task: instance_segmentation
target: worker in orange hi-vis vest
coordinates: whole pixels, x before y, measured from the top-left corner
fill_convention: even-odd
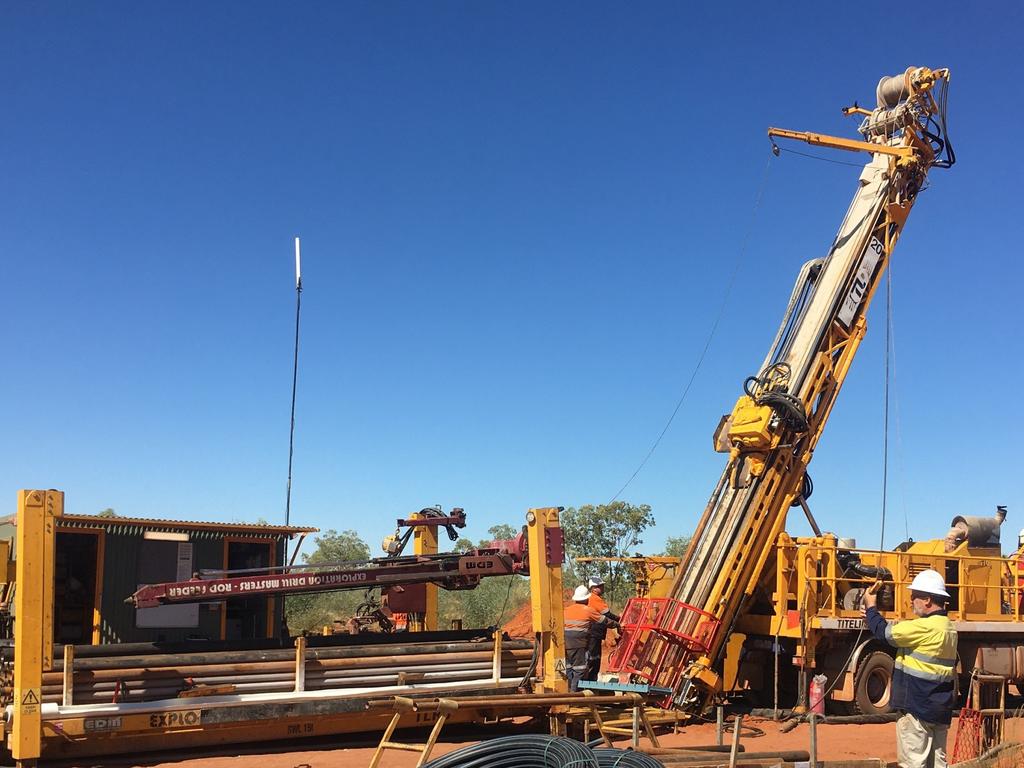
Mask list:
[[[610,626],[618,626],[620,617],[612,612],[603,597],[605,589],[605,582],[599,577],[592,577],[588,583],[591,595],[587,604],[607,620],[599,624],[595,624],[592,630],[588,650],[587,668],[582,677],[586,680],[597,680],[602,659],[603,643],[607,635],[607,631]]]
[[[606,623],[607,619],[587,604],[592,594],[586,586],[580,585],[574,591],[572,604],[564,609],[564,624],[567,673],[570,691],[577,691],[579,682],[583,677],[587,669],[588,651],[594,627]]]

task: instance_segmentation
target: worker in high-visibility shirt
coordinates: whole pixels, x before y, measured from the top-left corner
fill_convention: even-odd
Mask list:
[[[588,583],[591,594],[587,604],[604,617],[606,621],[593,627],[588,648],[588,656],[587,667],[582,677],[586,680],[597,680],[602,659],[603,643],[607,635],[608,628],[618,626],[619,616],[613,613],[604,599],[605,583],[600,577],[592,577]]]
[[[587,669],[588,651],[593,630],[596,626],[607,623],[607,619],[587,604],[592,592],[584,585],[579,585],[574,591],[572,604],[564,609],[564,624],[567,674],[570,691],[577,691],[579,682],[583,677]]]
[[[926,569],[916,575],[910,585],[912,608],[916,618],[890,624],[877,612],[877,595],[870,589],[864,596],[864,614],[871,632],[879,640],[888,643],[896,649],[895,666],[891,686],[890,706],[905,713],[897,722],[897,757],[900,768],[946,768],[947,735],[955,700],[954,676],[957,659],[957,632],[945,611],[949,598],[943,577],[936,570]]]

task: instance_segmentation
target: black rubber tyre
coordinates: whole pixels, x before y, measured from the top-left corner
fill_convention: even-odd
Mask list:
[[[855,673],[854,688],[854,708],[858,714],[885,714],[890,712],[890,705],[894,660],[887,652],[875,650],[861,660]]]

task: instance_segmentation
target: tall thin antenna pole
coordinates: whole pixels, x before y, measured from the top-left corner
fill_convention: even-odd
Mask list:
[[[299,328],[302,286],[301,279],[300,238],[296,235],[295,240],[296,303],[295,334],[292,395],[291,400],[291,412],[286,503],[285,526],[290,525],[290,505],[292,478],[292,471],[294,440],[295,413],[299,344]],[[287,561],[287,541],[285,547],[285,558]]]

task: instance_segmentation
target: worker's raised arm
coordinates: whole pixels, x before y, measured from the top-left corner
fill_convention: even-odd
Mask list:
[[[869,631],[879,640],[883,641],[895,647],[899,647],[893,640],[891,632],[893,628],[879,613],[875,605],[870,605],[865,608],[865,618],[867,622]]]

